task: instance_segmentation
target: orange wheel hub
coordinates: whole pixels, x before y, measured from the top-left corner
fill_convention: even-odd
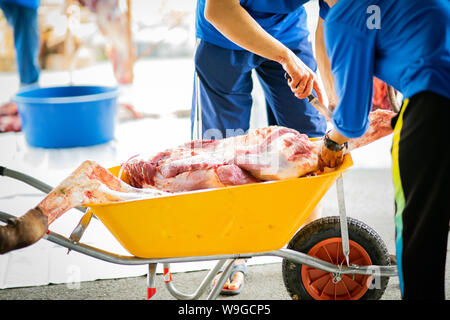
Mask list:
[[[302,265],[301,272],[302,281],[305,288],[311,297],[317,300],[358,300],[366,293],[372,281],[372,276],[352,274],[341,274],[339,279],[335,278],[334,274],[304,265]],[[311,248],[308,253],[309,255],[336,265],[341,265],[345,268],[346,264],[345,257],[342,251],[342,238],[336,237],[321,241]],[[368,265],[373,265],[370,257],[364,248],[350,239],[349,244],[350,248],[349,263],[361,266]]]

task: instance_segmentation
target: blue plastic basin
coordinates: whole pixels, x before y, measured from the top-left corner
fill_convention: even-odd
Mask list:
[[[59,87],[35,88],[21,91],[15,96],[14,100],[17,104],[22,123],[22,129],[28,144],[35,147],[52,148],[63,148],[95,145],[107,142],[113,139],[115,126],[117,107],[118,88],[114,87],[90,86],[65,86]]]

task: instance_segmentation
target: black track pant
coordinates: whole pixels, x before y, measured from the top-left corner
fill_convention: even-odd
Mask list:
[[[421,92],[406,100],[398,117],[394,119],[395,125],[392,150],[396,213],[395,217],[396,233],[396,249],[402,299],[445,299],[445,265],[450,213],[450,132],[449,128],[450,112],[450,100],[440,95],[430,92]]]

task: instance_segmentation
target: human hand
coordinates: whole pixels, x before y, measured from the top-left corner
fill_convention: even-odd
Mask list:
[[[328,109],[332,112],[334,112],[335,109],[337,105],[337,103],[330,101],[328,105]]]
[[[287,58],[279,61],[283,67],[287,74],[288,84],[290,86],[291,90],[297,98],[302,99],[306,98],[311,94],[313,89],[314,89],[320,102],[323,104],[323,95],[318,83],[317,78],[314,72],[307,66],[291,51],[290,51]]]

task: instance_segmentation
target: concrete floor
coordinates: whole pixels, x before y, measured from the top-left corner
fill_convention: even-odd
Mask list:
[[[139,277],[107,280],[101,280],[89,282],[81,282],[78,289],[69,289],[66,284],[58,285],[52,285],[37,287],[6,289],[0,291],[0,300],[122,300],[138,300],[145,299],[146,295],[146,276]],[[249,266],[245,286],[240,295],[228,297],[229,296],[219,296],[218,300],[291,300],[284,286],[282,276],[280,263],[273,263],[271,264]],[[193,293],[206,275],[207,271],[196,271],[194,272],[179,273],[173,275],[173,280],[176,287],[183,293]],[[400,300],[398,278],[391,278],[387,289],[382,299],[389,300]],[[158,277],[156,283],[156,300],[172,300],[174,299],[166,289],[162,277]],[[207,296],[207,292],[200,298],[205,299]]]
[[[351,170],[344,175],[344,183],[346,198],[347,215],[362,221],[374,229],[382,237],[390,253],[395,253],[394,238],[393,211],[393,189],[390,176],[390,170],[386,169],[367,170],[363,169]],[[0,300],[21,300],[25,299],[38,300],[135,300],[146,299],[146,281],[145,276],[128,278],[82,282],[76,288],[64,284],[0,290]],[[219,297],[220,300],[289,300],[290,298],[284,286],[281,271],[281,262],[261,265],[251,265],[246,279],[245,287],[240,295],[231,297]],[[195,272],[177,273],[173,275],[174,283],[179,290],[186,293],[193,293],[208,271],[193,271]],[[336,188],[332,187],[322,200],[324,216],[337,215]],[[400,295],[398,277],[391,277],[382,300],[400,300]],[[174,299],[165,288],[162,277],[158,276],[156,280],[157,293],[156,300],[167,300]],[[450,265],[447,257],[446,280],[446,298],[450,301]],[[201,298],[207,298],[205,293]]]

